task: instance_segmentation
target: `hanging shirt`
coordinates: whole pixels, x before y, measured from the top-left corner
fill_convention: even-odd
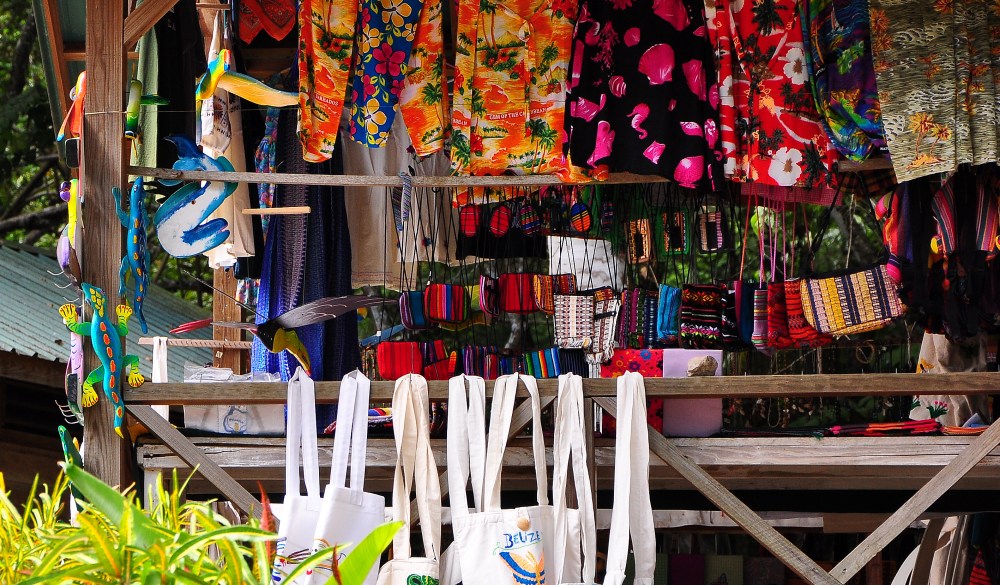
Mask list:
[[[408,61],[399,98],[400,111],[413,147],[418,156],[427,156],[443,149],[451,131],[447,87],[444,75],[443,4],[442,0],[426,0],[422,9],[415,42]]]
[[[824,126],[837,150],[848,159],[861,160],[886,149],[871,49],[869,10],[867,0],[802,0],[800,7],[810,84]]]
[[[488,175],[553,173],[560,169],[564,106],[571,39],[576,5],[570,0],[511,0],[503,3],[490,0],[462,0],[459,6],[454,105],[452,117],[452,170],[458,174]],[[486,191],[476,197],[478,201],[503,199],[502,195]]]
[[[355,20],[359,9],[358,0],[301,0],[298,15],[300,37],[300,48],[298,56],[299,104],[298,136],[302,144],[303,159],[308,162],[321,162],[331,159],[336,140],[343,108],[354,45]]]
[[[807,84],[808,74],[803,46],[803,34],[796,0],[718,0],[705,4],[710,38],[716,48],[719,76],[721,136],[726,176],[736,181],[753,181],[776,186],[814,187],[831,184],[833,180],[831,169],[838,156],[823,127]]]
[[[396,107],[403,84],[404,73],[417,32],[417,26],[423,6],[422,0],[360,0],[358,7],[358,27],[356,41],[357,51],[354,57],[349,134],[353,140],[371,147],[381,147],[386,143],[396,112]]]
[[[887,142],[897,177],[900,182],[955,169],[962,163],[978,165],[996,161],[1000,152],[1000,120],[997,104],[1000,97],[996,84],[1000,76],[1000,31],[997,27],[997,9],[996,5],[966,0],[918,0],[900,3],[872,0],[870,10],[874,62]]]
[[[570,87],[567,99],[567,125],[569,158],[574,165],[665,176],[686,187],[714,190],[721,187],[722,173],[718,126],[718,97],[712,51],[706,36],[703,3],[697,0],[583,0],[574,35]]]

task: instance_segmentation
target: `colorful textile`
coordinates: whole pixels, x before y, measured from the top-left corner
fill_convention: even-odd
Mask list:
[[[861,160],[886,148],[871,50],[868,0],[802,0],[799,5],[804,35],[804,45],[809,75],[809,82],[821,119],[834,147],[845,157],[854,160]]]
[[[550,378],[556,378],[561,374],[559,350],[553,347],[548,349],[531,352],[524,354],[523,361],[525,373],[539,379]]]
[[[720,128],[726,175],[736,181],[752,181],[771,185],[807,187],[830,185],[833,180],[831,169],[838,156],[822,126],[814,101],[806,85],[808,74],[803,46],[803,34],[796,0],[768,0],[761,2],[734,0],[719,0],[706,4],[709,36],[716,47],[719,72]]]
[[[724,308],[723,301],[726,290],[725,285],[701,285],[687,284],[682,287],[680,318],[680,338],[682,346],[687,348],[715,349],[721,346],[721,321]]]
[[[359,6],[357,0],[301,0],[298,15],[300,46],[298,57],[300,118],[298,134],[303,147],[303,159],[309,162],[320,162],[331,158],[337,137],[353,52],[355,24]]]
[[[358,27],[356,39],[357,50],[352,61],[353,77],[351,95],[351,117],[348,129],[350,137],[357,142],[372,147],[381,147],[386,143],[395,118],[398,99],[403,86],[404,71],[417,33],[417,26],[423,7],[423,0],[360,0],[358,6]]]
[[[668,285],[659,285],[658,309],[656,321],[656,328],[658,340],[662,342],[671,343],[675,342],[678,334],[678,321],[680,306],[681,290]]]
[[[571,163],[579,167],[661,175],[683,186],[711,190],[721,187],[720,146],[718,142],[718,95],[711,50],[704,33],[705,17],[701,0],[583,0],[573,37],[570,90],[567,96],[567,146]]]
[[[914,2],[897,0],[871,0],[870,11],[874,62],[887,142],[899,182],[954,169],[961,163],[983,164],[997,161],[1000,132],[997,105],[998,93],[995,81],[1000,75],[1000,62],[995,58],[1000,46],[1000,30],[997,25],[997,9],[992,4],[974,0],[919,0]]]
[[[580,348],[589,347],[593,344],[594,330],[594,313],[595,301],[593,295],[569,295],[559,294],[554,296],[554,339],[557,346],[561,348]]]
[[[553,173],[561,168],[561,137],[570,49],[576,3],[565,0],[510,0],[503,2],[492,0],[471,0],[459,3],[454,103],[452,117],[452,168],[458,174],[536,174]],[[477,200],[500,200],[505,194],[484,191],[473,194]]]
[[[248,45],[260,31],[264,29],[273,39],[281,41],[294,28],[296,21],[296,12],[294,0],[243,0],[239,5],[239,37]]]
[[[626,372],[637,372],[645,377],[656,378],[663,378],[663,350],[649,349],[616,349],[610,362],[601,365],[601,378],[617,378]]]
[[[611,358],[613,349],[615,326],[620,307],[620,302],[614,295],[611,288],[602,288],[595,292],[594,327],[594,343],[588,350],[587,359],[588,363],[595,364],[604,362]]]
[[[896,290],[896,284],[887,276],[886,265],[882,264],[873,268],[840,276],[812,279],[803,279],[800,284],[800,291],[803,308],[807,321],[820,332],[840,336],[876,330],[903,314],[904,308]]]
[[[829,335],[821,334],[807,321],[803,307],[799,280],[788,280],[783,283],[785,290],[785,308],[789,335],[795,344],[801,347],[819,347],[831,343],[834,339]]]
[[[414,43],[404,74],[402,89],[399,94],[399,108],[417,156],[426,156],[443,149],[446,141],[450,136],[450,121],[447,116],[449,109],[447,87],[444,75],[443,4],[442,0],[426,0],[423,5]]]
[[[754,327],[753,325],[752,343],[753,347],[766,355],[771,355],[771,349],[768,344],[768,327],[769,323],[768,314],[768,289],[766,285],[762,285],[762,288],[758,288],[754,292],[753,319]]]
[[[785,349],[793,346],[793,341],[790,335],[786,301],[786,289],[783,282],[772,282],[767,285],[767,346],[773,349]]]

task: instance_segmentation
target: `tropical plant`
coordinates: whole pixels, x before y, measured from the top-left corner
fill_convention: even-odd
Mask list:
[[[277,535],[261,528],[256,518],[243,525],[234,525],[214,511],[210,502],[185,501],[176,474],[169,490],[159,481],[149,489],[151,500],[157,502],[147,513],[139,505],[134,491],[119,492],[75,465],[64,464],[65,471],[50,489],[33,490],[21,513],[5,493],[0,473],[0,582],[25,585],[99,584],[120,583],[148,585],[263,585],[271,583],[271,556],[268,545]],[[344,560],[336,563],[338,545],[318,551],[287,576],[287,583],[332,557],[337,569],[327,583],[334,585],[360,585],[402,524],[392,523],[379,527],[354,547]],[[72,524],[61,519],[68,479],[86,499]]]

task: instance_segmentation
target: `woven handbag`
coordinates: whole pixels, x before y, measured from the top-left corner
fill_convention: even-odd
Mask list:
[[[468,292],[464,286],[438,283],[428,285],[423,296],[423,304],[424,314],[429,321],[440,323],[460,323],[465,321],[469,318],[470,306],[470,300]]]
[[[659,258],[663,259],[670,255],[689,253],[691,240],[687,211],[675,209],[668,209],[658,214],[657,219],[656,234],[657,254]]]
[[[432,325],[427,319],[424,310],[424,291],[403,291],[399,298],[399,306],[401,322],[406,329],[412,330],[429,329]]]
[[[554,295],[571,295],[577,293],[576,278],[574,274],[563,274],[551,275],[537,274],[532,276],[532,290],[535,303],[543,313],[551,315],[555,313]]]
[[[533,274],[527,273],[507,273],[499,275],[499,293],[500,308],[503,312],[515,314],[526,314],[535,312],[539,310],[534,298],[533,289]]]
[[[682,287],[679,333],[681,344],[683,348],[717,349],[722,347],[722,315],[725,309],[724,302],[726,291],[726,285],[710,284],[686,284]]]
[[[554,317],[555,343],[560,348],[587,348],[593,343],[595,321],[594,316],[595,300],[593,295],[554,295]]]
[[[905,308],[899,296],[896,283],[887,274],[888,250],[884,249],[883,255],[875,265],[861,270],[845,270],[803,279],[800,284],[801,301],[806,319],[817,331],[837,337],[841,336],[878,330],[904,313]],[[810,257],[814,258],[830,221],[831,205],[824,218],[824,223],[810,251]],[[876,229],[880,231],[871,201],[865,196]]]

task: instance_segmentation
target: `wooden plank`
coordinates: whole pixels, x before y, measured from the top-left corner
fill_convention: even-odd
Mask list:
[[[146,0],[128,15],[124,22],[124,49],[130,49],[135,47],[141,37],[153,27],[165,14],[171,10],[178,0]]]
[[[55,92],[58,101],[57,110],[62,118],[67,113],[69,105],[69,93],[73,83],[70,82],[66,58],[63,53],[63,39],[58,0],[41,0],[43,8],[42,18],[47,35],[43,35],[40,41],[48,44],[49,52],[52,57],[56,85]],[[53,122],[57,124],[61,122],[61,118]]]
[[[647,396],[652,397],[818,396],[823,397],[881,395],[942,394],[993,394],[1000,385],[1000,373],[953,373],[932,375],[912,374],[835,374],[755,376],[695,377],[675,379],[652,378],[645,380]],[[127,400],[140,404],[281,404],[285,402],[286,385],[281,383],[255,383],[251,394],[242,385],[230,383],[204,384],[167,383],[136,389],[125,389]],[[583,379],[585,397],[614,397],[617,392],[615,379]],[[316,382],[317,402],[334,404],[339,393],[339,382]],[[372,382],[372,401],[390,401],[392,396],[393,382]],[[448,381],[428,381],[430,400],[448,400]],[[556,396],[557,379],[537,380],[541,396]],[[518,396],[527,396],[522,389]]]
[[[870,533],[888,518],[888,514],[856,513],[824,513],[822,516],[822,522],[823,532],[830,534],[853,533]],[[849,477],[846,479],[854,479]]]
[[[807,582],[816,585],[840,585],[840,581],[834,578],[711,476],[691,461],[658,431],[647,425],[650,450],[679,472],[700,492],[792,571]],[[617,410],[617,399],[607,398],[594,398],[598,405],[615,417]]]
[[[130,174],[148,177],[195,181],[203,181],[220,180],[234,182],[331,186],[403,186],[403,180],[398,176],[338,175],[320,175],[285,173],[229,172],[201,171],[183,171],[172,169],[145,167],[129,167]],[[558,177],[551,175],[529,175],[505,176],[464,176],[412,177],[411,184],[417,187],[519,186],[542,186],[564,184]],[[612,173],[607,181],[590,181],[579,183],[620,184],[651,183],[668,182],[664,177],[624,173]]]
[[[36,357],[23,356],[12,352],[0,352],[0,378],[57,388],[64,387],[65,364]]]
[[[928,585],[929,575],[933,561],[934,555],[938,548],[938,540],[945,522],[945,518],[934,518],[929,521],[920,543],[918,554],[909,585]]]
[[[958,455],[884,523],[864,540],[835,567],[831,573],[836,578],[845,583],[866,565],[877,552],[883,549],[942,495],[964,476],[980,461],[1000,444],[1000,424],[994,424],[972,442],[968,448]]]
[[[124,163],[128,158],[124,135],[123,107],[125,80],[125,60],[122,47],[124,12],[124,2],[91,2],[87,7],[86,39],[87,55],[87,92],[83,125],[81,183],[86,204],[83,208],[84,235],[80,251],[84,281],[102,289],[108,294],[108,310],[113,312],[119,283],[119,266],[123,251],[120,225],[111,188],[124,186]],[[108,400],[101,400],[87,411],[84,437],[87,453],[85,463],[86,469],[110,485],[124,486],[131,483],[126,443],[113,430],[113,409]],[[100,365],[89,344],[85,344],[85,371],[91,371]]]
[[[239,322],[243,320],[242,310],[235,300],[237,292],[237,285],[234,270],[215,269],[214,273],[213,284],[217,292],[213,293],[213,320],[220,322]],[[219,368],[229,368],[236,374],[243,374],[243,352],[239,349],[227,347],[217,347],[213,354],[213,366]],[[214,326],[213,331],[213,341],[235,342],[242,341],[242,330],[234,328]]]
[[[232,502],[235,506],[248,515],[258,516],[262,510],[261,502],[252,495],[208,457],[196,446],[149,406],[128,405],[129,412],[172,449],[189,465],[218,488],[224,497]]]

